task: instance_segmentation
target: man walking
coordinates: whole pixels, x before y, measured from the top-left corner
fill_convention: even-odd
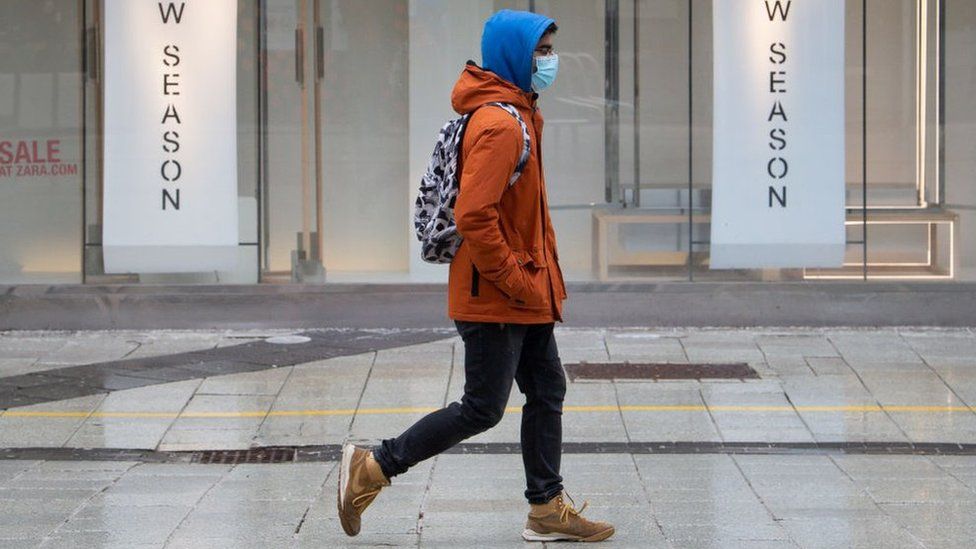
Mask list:
[[[502,10],[485,23],[482,41],[482,68],[469,61],[453,90],[452,105],[459,114],[473,113],[464,134],[460,156],[460,189],[453,213],[463,240],[449,268],[449,316],[454,320],[465,347],[465,385],[462,399],[426,416],[400,435],[371,450],[345,444],[340,467],[338,506],[342,527],[349,536],[359,534],[361,516],[390,478],[472,436],[493,427],[501,420],[514,381],[526,398],[521,420],[521,445],[530,509],[522,538],[531,541],[575,540],[600,542],[615,533],[610,524],[585,520],[566,498],[559,472],[562,440],[561,418],[566,382],[553,333],[554,322],[561,321],[562,301],[566,296],[547,199],[541,160],[543,121],[536,105],[538,93],[552,84],[559,66],[552,42],[558,27],[552,19],[533,13]],[[518,180],[511,182],[527,137],[531,145],[529,158]],[[515,106],[529,133],[525,137],[518,119],[490,102]]]

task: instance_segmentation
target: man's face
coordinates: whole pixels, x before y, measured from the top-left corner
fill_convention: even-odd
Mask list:
[[[542,57],[550,55],[554,52],[553,39],[554,33],[545,33],[537,44],[533,54],[534,57]]]

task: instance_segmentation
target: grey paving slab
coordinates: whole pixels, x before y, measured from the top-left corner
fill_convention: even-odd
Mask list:
[[[895,422],[887,414],[874,412],[835,412],[801,411],[800,414],[803,419],[804,423],[813,434],[815,440],[819,442],[838,442],[842,441],[857,442],[877,441],[882,442],[908,442],[909,438]]]
[[[7,358],[38,358],[57,351],[66,345],[69,340],[74,337],[75,332],[55,331],[25,331],[21,332],[5,331],[0,334],[0,356]]]
[[[18,375],[33,372],[42,371],[47,368],[43,366],[35,366],[37,359],[36,357],[24,358],[6,358],[0,357],[0,376],[5,377]],[[57,368],[57,366],[50,366],[50,368]]]
[[[173,423],[174,419],[141,418],[137,419],[113,418],[91,418],[82,425],[63,446],[68,447],[131,448],[151,449],[156,448]]]
[[[0,461],[0,487],[5,482],[16,477],[43,462],[39,461]]]
[[[113,483],[88,503],[92,505],[117,506],[139,506],[168,505],[193,506],[215,483],[217,479],[195,476],[171,476],[163,478],[156,476],[130,476],[126,475]]]
[[[752,332],[734,330],[718,332],[692,332],[680,340],[690,362],[765,362],[765,356],[752,337]]]
[[[956,406],[964,404],[943,381],[938,375],[932,372],[905,373],[899,372],[884,372],[875,371],[864,373],[861,378],[869,391],[882,405],[925,405],[930,403],[937,402],[943,405]]]
[[[418,537],[416,533],[376,533],[372,532],[367,536],[363,535],[357,538],[348,538],[336,535],[336,531],[342,531],[337,519],[321,520],[307,521],[303,525],[295,541],[297,547],[306,548],[318,548],[323,547],[323,540],[328,540],[328,547],[345,548],[370,548],[405,547],[417,547]],[[186,547],[201,547],[199,546],[187,545]]]
[[[130,538],[117,536],[111,532],[91,531],[93,532],[71,532],[54,535],[45,539],[38,547],[46,549],[51,548],[78,547],[97,547],[103,549],[160,549],[165,546],[163,542],[143,543],[135,542]]]
[[[780,354],[782,355],[768,355],[765,357],[766,363],[766,367],[771,375],[763,375],[764,378],[788,378],[796,376],[803,378],[813,376],[818,373],[811,367],[806,358],[798,354],[794,355]]]
[[[175,421],[175,415],[168,417],[125,417],[129,414],[175,414],[184,408],[200,384],[199,380],[183,381],[119,391],[107,394],[93,413],[106,415],[89,417],[84,422],[64,445],[71,447],[142,448],[155,448]],[[112,414],[124,414],[123,417],[113,417]]]
[[[569,350],[578,350],[603,351],[606,359],[606,340],[608,336],[608,330],[604,329],[569,329],[557,325],[554,329],[554,335],[557,341],[557,345],[560,351]],[[456,342],[461,342],[461,338],[457,337]]]
[[[53,535],[61,535],[73,532],[108,532],[115,539],[128,541],[134,543],[157,543],[167,537],[190,511],[191,507],[176,505],[159,505],[143,506],[121,505],[88,505],[83,507],[57,528]]]
[[[211,428],[169,430],[162,441],[158,444],[157,449],[163,451],[187,451],[217,449],[236,450],[247,449],[256,444],[256,429],[252,427],[243,429]]]
[[[155,331],[135,334],[133,340],[138,342],[139,346],[129,354],[129,358],[144,358],[211,349],[215,348],[220,344],[230,345],[243,343],[258,340],[254,338],[235,337],[232,333],[222,332],[196,331]]]
[[[656,363],[688,363],[688,357],[679,337],[671,337],[659,333],[642,331],[612,331],[607,334],[606,343],[610,360],[615,361],[647,362]]]
[[[768,384],[752,384],[744,383],[739,385],[727,385],[709,386],[702,389],[702,393],[707,404],[713,408],[711,415],[724,441],[740,441],[753,440],[773,442],[780,441],[814,441],[814,435],[807,427],[798,413],[791,409],[791,404],[784,394],[775,387]],[[744,411],[723,409],[734,405],[784,408],[789,411],[766,411],[759,417]]]
[[[843,358],[839,357],[805,357],[805,361],[811,370],[818,376],[847,375],[854,375],[854,372]]]
[[[906,434],[912,442],[933,442],[937,440],[944,442],[959,443],[970,443],[976,441],[976,414],[968,411],[948,412],[938,412],[923,414],[899,411],[888,412],[893,420]]]
[[[878,404],[876,397],[868,390],[856,376],[819,376],[811,378],[789,378],[782,381],[783,388],[793,404],[799,407],[812,406],[873,406]]]
[[[677,383],[617,383],[617,391],[620,404],[623,408],[623,419],[631,440],[636,441],[663,440],[671,441],[684,440],[697,440],[720,441],[720,436],[710,415],[705,410],[655,412],[629,409],[626,407],[641,406],[703,406],[698,383],[679,382]]]
[[[9,539],[12,545],[20,546],[25,540],[29,540],[36,546],[40,540],[58,527],[70,511],[59,512],[42,510],[21,511],[7,508],[3,518],[0,522],[0,541],[5,545]]]
[[[976,368],[976,335],[971,332],[961,331],[931,330],[902,330],[901,334],[904,340],[931,366],[937,369],[945,367],[959,367]]]
[[[274,397],[270,395],[203,394],[195,393],[171,427],[170,432],[184,430],[207,429],[241,429],[252,428],[256,430],[274,401]],[[216,417],[206,417],[207,414],[216,414]],[[236,415],[246,411],[248,415]],[[221,413],[232,414],[225,417]]]
[[[286,381],[280,392],[278,400],[289,397],[313,399],[323,395],[330,399],[339,400],[338,404],[342,406],[358,401],[359,395],[375,359],[375,353],[366,353],[301,364],[292,367],[292,374]]]
[[[230,374],[206,378],[199,386],[196,391],[197,394],[261,395],[274,395],[278,394],[286,380],[292,371],[292,367],[282,367],[265,370],[235,374]]]
[[[893,521],[884,517],[872,518],[812,517],[796,519],[791,518],[780,521],[784,528],[801,548],[808,549],[834,549],[841,547],[856,549],[901,548],[919,548],[927,547]]]
[[[31,405],[18,408],[18,412],[71,412],[79,415],[72,417],[55,417],[41,421],[33,417],[19,417],[8,414],[0,415],[0,447],[57,447],[65,444],[85,420],[85,415],[96,409],[105,395],[91,395],[62,401]]]
[[[906,342],[896,330],[889,329],[879,330],[828,330],[827,335],[832,344],[849,363],[853,361],[865,366],[882,366],[886,363],[921,363],[921,359],[911,346]]]
[[[197,541],[211,539],[235,541],[240,544],[255,546],[261,544],[268,546],[278,546],[291,539],[299,525],[307,506],[305,502],[276,502],[272,507],[262,501],[236,501],[217,510],[194,509],[171,534],[168,543],[179,546],[183,542]]]
[[[372,373],[365,387],[359,409],[370,410],[382,408],[423,409],[437,409],[444,405],[450,371],[450,364],[442,364],[439,372],[428,376],[403,378],[398,379],[391,375],[384,378],[373,378]],[[427,413],[426,411],[406,412],[396,415],[361,413],[356,415],[350,433],[353,438],[375,440],[394,436],[386,433],[397,434],[411,425],[418,419]]]
[[[313,416],[311,417],[269,417],[258,429],[255,433],[251,443],[260,446],[297,446],[316,445],[326,442],[335,442],[343,440],[348,436],[352,416]]]
[[[621,415],[617,410],[593,412],[580,411],[575,412],[568,408],[563,414],[563,440],[569,442],[583,442],[598,439],[623,442],[629,440]],[[564,403],[565,407],[615,407],[617,400],[615,383],[569,383]]]
[[[43,364],[75,365],[117,360],[121,359],[134,351],[139,347],[140,343],[129,337],[121,337],[110,332],[75,332],[63,344],[41,356],[38,362]]]
[[[34,470],[25,472],[12,479],[5,481],[0,487],[10,499],[30,498],[61,499],[74,499],[80,494],[92,494],[113,485],[123,473],[112,471],[98,471],[94,472],[80,471],[55,472]]]
[[[801,333],[789,332],[773,333],[759,333],[755,335],[755,341],[758,346],[768,358],[774,356],[828,357],[839,357],[837,350],[823,333]]]
[[[927,547],[970,547],[976,537],[976,526],[971,519],[976,512],[976,506],[971,502],[958,503],[952,502],[936,502],[934,503],[908,503],[882,504],[884,511],[908,533]]]
[[[943,369],[939,371],[942,380],[949,386],[953,393],[969,406],[976,408],[976,370],[970,370],[967,366],[967,370],[949,369],[950,370]]]

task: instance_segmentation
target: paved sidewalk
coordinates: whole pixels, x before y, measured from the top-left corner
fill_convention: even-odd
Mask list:
[[[563,362],[748,363],[760,376],[752,380],[581,381],[570,382],[564,417],[564,477],[571,494],[590,503],[585,515],[617,522],[616,547],[972,547],[976,541],[976,335],[971,329],[561,329],[556,330]],[[347,439],[371,444],[399,432],[422,415],[460,397],[463,385],[463,348],[458,338],[445,334],[429,342],[275,366],[166,382],[11,408],[0,414],[0,446],[9,458],[0,461],[0,547],[335,547],[340,546],[517,547],[524,515],[521,458],[516,452],[521,394],[513,390],[509,412],[498,427],[466,442],[461,449],[489,453],[441,455],[397,478],[368,511],[360,537],[345,538],[334,514],[335,447]],[[142,358],[164,362],[174,354],[220,350],[292,333],[279,330],[241,331],[0,332],[0,381],[41,372],[56,378],[64,368]],[[222,465],[155,461],[184,452],[272,446],[325,447],[320,458],[290,463]]]

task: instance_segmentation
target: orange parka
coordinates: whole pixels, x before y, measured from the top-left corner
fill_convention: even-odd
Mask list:
[[[457,228],[463,240],[450,266],[448,310],[451,319],[469,321],[526,324],[562,321],[562,302],[567,296],[558,257],[555,235],[549,213],[541,159],[543,120],[536,106],[537,94],[524,91],[493,73],[468,62],[452,93],[452,105],[459,114],[474,113],[468,123],[462,145],[460,187],[454,211]],[[498,107],[484,105],[490,102],[509,103],[518,109],[528,129],[531,145],[529,158],[519,179],[509,187],[508,182],[516,168],[523,146],[522,130],[515,118]]]

